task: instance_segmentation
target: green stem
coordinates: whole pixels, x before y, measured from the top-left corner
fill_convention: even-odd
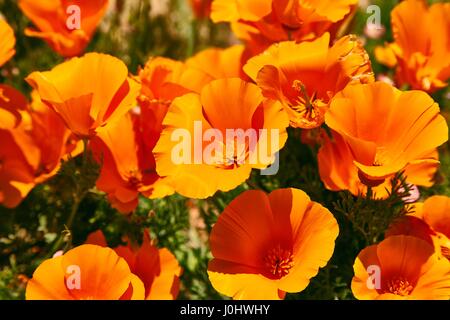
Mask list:
[[[74,202],[72,206],[70,214],[66,223],[66,228],[70,230],[72,226],[75,216],[79,208],[81,201],[84,197],[84,194],[79,197],[77,196],[74,197]]]
[[[190,22],[189,27],[189,35],[187,43],[186,57],[188,58],[193,56],[197,43],[197,30],[199,26],[197,21],[198,20],[194,19]]]
[[[80,205],[87,193],[87,190],[76,190],[73,195],[73,201],[70,213],[67,220],[65,224],[65,229],[58,238],[48,253],[45,258],[47,259],[52,257],[53,255],[61,246],[67,233],[64,231],[71,230],[73,222]],[[84,170],[88,164],[88,139],[83,139],[83,144],[84,146],[82,162],[81,172],[84,172]],[[76,189],[79,189],[79,186],[75,180]]]
[[[368,198],[370,201],[373,197],[373,191],[371,186],[367,186],[367,189],[366,198]]]
[[[65,229],[61,234],[50,250],[45,258],[47,259],[52,257],[53,255],[61,246],[67,233],[65,231],[70,229],[73,223],[74,218],[77,212],[82,199],[85,196],[80,197],[74,196],[74,201],[72,205],[71,211],[67,221],[65,225]]]

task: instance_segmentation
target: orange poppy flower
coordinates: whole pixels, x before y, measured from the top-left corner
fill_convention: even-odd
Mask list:
[[[379,61],[391,67],[397,64],[396,77],[399,85],[409,84],[414,89],[420,89],[431,93],[447,86],[447,82],[450,76],[450,3],[435,3],[428,8],[424,0],[406,0],[397,5],[391,13],[391,18],[394,40],[393,44],[389,44],[384,48],[378,48],[375,55]]]
[[[245,76],[242,71],[245,47],[242,45],[235,45],[225,49],[211,48],[201,51],[194,56],[186,61],[186,65],[194,69],[200,70],[210,77],[210,81],[217,79],[230,78],[244,78]]]
[[[337,22],[344,18],[358,2],[357,0],[339,0],[335,1],[321,0],[317,1],[305,0],[283,0],[279,1],[269,0],[213,0],[211,19],[215,22],[219,22],[223,21],[232,22],[241,20],[244,21],[258,21],[269,15],[273,10],[283,24],[292,28],[300,27],[301,25],[313,22]]]
[[[175,98],[191,92],[200,92],[204,85],[210,82],[213,78],[200,69],[188,67],[185,63],[162,57],[151,57],[144,67],[139,70],[138,79],[142,84],[141,93],[138,98],[139,105],[144,109],[152,108],[160,110],[161,113],[166,113],[168,107]]]
[[[374,52],[375,57],[378,62],[391,68],[394,68],[397,64],[397,58],[395,53],[393,52],[400,51],[402,50],[394,43],[390,43],[385,46],[379,46],[375,47]]]
[[[82,142],[77,139],[66,127],[58,114],[44,104],[36,91],[31,91],[32,101],[28,109],[28,114],[30,117],[31,127],[28,131],[32,137],[40,151],[40,160],[39,165],[35,172],[35,183],[42,183],[57,173],[61,164],[61,160],[66,160],[70,157],[74,157],[80,154],[83,148]]]
[[[76,56],[82,53],[90,41],[100,21],[105,13],[108,6],[108,0],[49,0],[45,1],[23,0],[19,0],[19,6],[23,13],[33,22],[37,29],[26,28],[24,33],[28,36],[44,39],[51,47],[56,52],[65,57],[69,57]]]
[[[392,224],[386,234],[386,236],[403,234],[406,235],[411,235],[422,239],[434,246],[437,253],[441,256],[450,260],[450,229],[449,225],[450,213],[450,198],[445,196],[432,196],[423,203],[415,204],[414,213],[406,216]]]
[[[27,109],[27,101],[25,97],[19,91],[12,87],[4,84],[0,84],[0,129],[11,129],[17,127],[22,120],[21,111]]]
[[[372,187],[375,194],[381,198],[387,195],[385,187],[389,186],[390,179],[398,172],[405,171],[408,183],[423,186],[431,186],[433,177],[439,163],[436,148],[448,140],[448,128],[445,120],[439,113],[439,107],[426,93],[419,91],[403,92],[383,82],[377,82],[372,84],[348,86],[333,99],[330,108],[325,117],[326,124],[333,130],[331,138],[325,137],[325,142],[318,154],[320,176],[329,190],[348,190],[354,194],[365,193],[368,186]]]
[[[176,299],[179,291],[179,280],[182,270],[173,254],[165,248],[159,249],[152,245],[148,231],[144,231],[143,244],[139,247],[129,242],[127,246],[119,246],[114,249],[118,255],[126,260],[132,272],[142,280],[145,288],[145,299],[150,300],[171,300]],[[87,243],[103,246],[108,245],[102,231],[98,230],[88,236]]]
[[[393,236],[401,235],[412,236],[419,238],[427,242],[434,247],[434,237],[436,234],[428,225],[423,219],[417,217],[415,213],[413,214],[408,214],[397,219],[392,222],[388,229],[385,233],[385,238]],[[413,206],[422,205],[422,203],[418,203]]]
[[[101,190],[107,192],[112,206],[124,213],[129,213],[137,207],[139,193],[151,198],[160,198],[173,193],[173,189],[165,182],[166,178],[159,177],[155,170],[155,160],[151,152],[159,139],[162,129],[162,123],[170,105],[175,98],[194,91],[198,91],[213,78],[199,69],[192,68],[181,62],[161,57],[152,57],[140,71],[137,79],[141,84],[141,91],[137,99],[139,106],[131,111],[132,115],[125,116],[116,124],[104,130],[93,142],[92,146],[102,165],[102,170],[96,186]],[[125,141],[119,145],[118,140]]]
[[[245,41],[253,54],[258,54],[272,44],[282,41],[293,40],[297,41],[312,40],[323,35],[325,32],[329,32],[334,36],[345,22],[355,11],[357,0],[318,1],[302,0],[282,0],[278,1],[268,0],[261,1],[257,0],[215,0],[212,5],[211,19],[215,22],[230,22],[233,30],[237,37]]]
[[[309,129],[319,127],[324,121],[324,116],[328,108],[328,104],[335,94],[345,88],[348,84],[373,82],[374,80],[369,57],[355,36],[347,36],[342,38],[329,49],[330,35],[327,33],[315,41],[298,43],[292,42],[283,42],[273,45],[262,54],[250,59],[244,67],[244,71],[254,80],[263,91],[263,96],[280,101],[284,106],[289,115],[291,126]]]
[[[153,150],[162,130],[162,122],[167,113],[169,106],[175,98],[194,91],[199,91],[204,85],[210,81],[210,77],[201,72],[186,67],[185,63],[162,57],[152,57],[147,62],[143,68],[139,70],[138,80],[141,82],[141,91],[137,100],[139,105],[139,109],[135,109],[139,116],[139,125],[143,133],[146,138],[143,142],[148,150]]]
[[[151,198],[159,198],[173,193],[172,189],[163,183],[163,180],[156,174],[155,167],[155,161],[151,152],[153,148],[147,148],[150,144],[155,144],[160,132],[156,131],[157,137],[150,135],[145,135],[139,126],[139,122],[145,122],[149,128],[152,123],[161,126],[162,120],[155,117],[143,117],[147,114],[141,113],[141,119],[130,114],[125,115],[121,120],[106,127],[91,141],[91,147],[98,160],[101,165],[101,172],[96,184],[98,189],[108,193],[108,198],[112,206],[123,213],[130,213],[137,207],[139,193]],[[145,140],[152,140],[153,142],[144,143]]]
[[[424,202],[423,209],[423,219],[432,229],[436,234],[435,239],[437,243],[439,250],[443,256],[450,260],[450,198],[446,196],[434,196],[429,198]]]
[[[144,145],[143,150],[152,151],[160,137],[163,127],[163,121],[174,99],[189,93],[200,93],[205,85],[214,80],[216,76],[219,77],[237,73],[240,63],[236,60],[242,49],[237,46],[229,49],[209,49],[202,52],[190,59],[185,63],[162,57],[154,57],[150,58],[144,67],[139,72],[138,79],[141,84],[141,92],[138,99],[139,108],[134,110],[137,114],[135,123],[145,138],[141,139]],[[169,177],[160,176],[161,178],[157,183],[156,189],[164,190],[164,193],[157,192],[151,197],[162,197],[173,192],[171,187],[168,186]],[[154,168],[155,161],[152,155],[148,155],[147,166]],[[231,63],[226,70],[222,67],[216,65],[218,62]],[[155,172],[154,176],[159,176]],[[210,67],[205,68],[206,65]]]
[[[138,79],[141,84],[141,91],[138,97],[139,108],[133,109],[138,113],[134,117],[134,132],[140,132],[140,136],[139,140],[142,145],[140,148],[147,160],[141,161],[141,167],[145,163],[147,174],[152,179],[147,179],[147,184],[144,188],[144,195],[154,198],[158,198],[173,193],[173,189],[166,183],[167,178],[158,176],[155,171],[155,159],[151,153],[160,137],[163,127],[163,121],[170,105],[174,99],[188,93],[195,92],[200,92],[203,87],[214,79],[212,75],[210,75],[201,68],[196,66],[193,59],[192,66],[185,63],[162,57],[152,57],[139,72]],[[136,200],[133,200],[135,204],[131,204],[127,210],[135,207]]]
[[[89,244],[85,244],[70,250],[61,256],[46,260],[36,269],[31,280],[27,283],[26,294],[26,300],[117,300],[121,299],[132,300],[140,300],[144,299],[144,287],[142,281],[132,273],[125,259],[121,258],[111,249]]]
[[[284,145],[287,138],[286,128],[288,124],[287,116],[279,103],[265,100],[257,86],[237,78],[214,80],[202,89],[201,94],[191,93],[175,99],[171,105],[163,123],[163,130],[160,138],[153,151],[156,161],[156,168],[159,175],[169,177],[171,186],[179,193],[189,198],[205,198],[212,195],[218,190],[227,191],[236,187],[248,178],[252,168],[264,169],[274,161],[274,156]]]
[[[311,278],[317,275],[319,268],[324,267],[333,254],[335,242],[339,232],[338,225],[332,214],[318,203],[312,201],[303,191],[296,189],[280,189],[268,194],[258,190],[246,191],[233,200],[219,217],[211,232],[210,245],[214,259],[208,265],[208,275],[213,286],[218,292],[236,299],[283,299],[286,292],[300,292],[307,287]]]
[[[287,29],[283,26],[274,12],[271,13],[271,14],[256,22],[245,22],[241,21],[231,22],[231,29],[238,39],[244,42],[246,47],[245,56],[249,58],[261,53],[273,44],[284,41],[293,40],[297,41],[310,40],[312,39],[302,39],[302,36],[297,37],[294,33],[289,33]],[[314,35],[313,39],[316,39]]]
[[[220,22],[225,21],[230,22],[242,20],[249,21],[257,21],[261,19],[272,12],[272,0],[214,0],[212,4],[212,10],[211,17],[214,22]]]
[[[334,37],[339,31],[341,27],[345,27],[350,21],[356,11],[357,0],[339,0],[335,1],[321,0],[317,1],[305,0],[283,0],[279,1],[274,1],[274,11],[278,19],[284,27],[284,29],[291,31],[293,35],[288,36],[293,40],[310,40],[322,35],[326,32],[330,32]]]
[[[81,152],[81,144],[70,133],[56,113],[41,103],[35,91],[31,93],[33,100],[30,106],[22,94],[13,88],[5,85],[0,85],[0,114],[2,118],[0,122],[0,127],[2,139],[2,147],[0,153],[0,203],[8,207],[16,207],[36,184],[42,183],[57,173],[62,160],[66,159],[69,155],[74,157]]]
[[[128,70],[124,63],[118,59],[109,55],[94,53],[89,53],[80,58],[74,58],[61,64],[46,72],[34,72],[25,79],[32,87],[38,91],[42,101],[58,113],[70,130],[80,138],[88,138],[93,136],[104,126],[109,122],[115,121],[128,112],[130,108],[134,106],[140,87],[136,82],[128,77]]]
[[[138,79],[142,85],[141,93],[138,99],[139,104],[143,112],[150,109],[155,113],[161,113],[162,117],[157,119],[163,119],[168,108],[174,99],[188,93],[195,92],[199,94],[204,86],[214,80],[223,78],[240,77],[242,74],[242,63],[241,63],[244,47],[240,45],[236,45],[226,49],[211,48],[202,51],[190,58],[185,63],[162,57],[153,57],[149,59],[143,68],[139,70]]]
[[[10,60],[15,53],[15,45],[16,41],[13,30],[11,27],[4,19],[0,18],[0,67],[5,64],[9,60]]]
[[[0,139],[1,143],[0,154],[0,203],[6,207],[11,208],[15,207],[22,201],[35,185],[35,173],[39,165],[40,157],[40,151],[32,137],[31,137],[22,126],[10,130],[0,129]]]
[[[378,244],[367,247],[359,253],[354,265],[354,275],[351,286],[353,294],[357,299],[366,300],[380,299],[387,300],[401,299],[416,300],[435,300],[439,299],[446,300],[450,299],[450,263],[445,259],[440,259],[435,253],[433,247],[423,240],[415,237],[401,235],[389,237]]]

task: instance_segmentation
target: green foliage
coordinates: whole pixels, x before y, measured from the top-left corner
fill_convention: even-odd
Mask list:
[[[349,192],[340,192],[341,199],[334,203],[334,212],[342,215],[348,219],[355,230],[361,234],[365,240],[366,245],[374,244],[382,240],[384,231],[388,228],[391,222],[410,212],[407,212],[402,198],[408,197],[411,189],[400,172],[391,180],[392,188],[389,192],[389,196],[385,199],[375,199],[370,187],[366,196],[353,197]]]

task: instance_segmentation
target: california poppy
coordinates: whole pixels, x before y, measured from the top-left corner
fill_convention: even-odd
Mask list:
[[[166,113],[168,107],[175,98],[191,92],[200,92],[204,85],[215,79],[202,70],[195,68],[188,67],[185,63],[162,57],[151,57],[147,62],[144,67],[139,70],[138,77],[142,87],[141,92],[138,98],[139,105],[144,109],[149,108],[158,108],[161,112]]]
[[[211,77],[210,81],[225,78],[236,78],[238,77],[243,78],[244,75],[242,70],[243,64],[245,46],[241,45],[235,45],[225,49],[215,48],[209,48],[201,51],[186,61],[186,65],[190,67],[201,71]]]
[[[230,22],[242,20],[249,21],[257,21],[261,19],[267,15],[272,11],[272,0],[214,0],[212,4],[212,10],[211,17],[214,22],[226,21]]]
[[[115,159],[117,167],[122,176],[126,172],[139,173],[140,178],[134,178],[135,184],[130,188],[136,190],[127,192],[116,190],[116,196],[109,195],[111,201],[115,207],[124,212],[135,208],[137,204],[137,194],[138,190],[146,196],[153,198],[158,198],[173,193],[173,189],[166,182],[167,178],[158,175],[155,170],[155,160],[152,152],[161,134],[163,127],[163,121],[170,105],[174,99],[188,93],[199,91],[214,78],[199,68],[190,67],[185,63],[162,57],[151,57],[139,71],[137,79],[141,85],[141,91],[137,99],[139,106],[132,110],[131,119],[121,119],[122,130],[111,129],[104,133],[111,138],[106,139],[109,150],[116,154]],[[106,172],[114,172],[104,165],[98,184],[102,190],[114,189],[117,184],[111,183],[111,179],[104,179]],[[118,144],[110,137],[120,136],[124,139],[128,138],[126,145],[130,150],[126,151],[118,149]],[[124,157],[119,154],[127,154],[129,158],[132,154],[136,154],[138,158],[133,160],[125,157],[126,162],[117,160]],[[128,198],[127,205],[124,200],[119,201],[117,197]]]
[[[436,234],[425,221],[421,218],[417,217],[416,212],[421,211],[423,203],[419,203],[414,205],[414,214],[407,214],[393,221],[390,225],[388,229],[385,233],[385,238],[393,236],[404,235],[409,236],[413,236],[421,239],[427,242],[434,247],[434,238]],[[436,252],[440,252],[437,249]]]
[[[265,100],[257,86],[237,78],[214,80],[203,88],[201,94],[191,93],[175,99],[172,103],[164,120],[162,134],[153,151],[156,161],[156,170],[160,176],[168,177],[175,191],[187,197],[196,198],[205,198],[212,195],[218,190],[227,191],[236,187],[248,178],[252,168],[265,169],[275,160],[275,153],[283,147],[287,138],[286,128],[288,124],[287,116],[278,102]]]
[[[0,134],[2,142],[2,147],[0,151],[0,202],[7,207],[15,207],[22,201],[35,185],[43,182],[55,175],[59,168],[62,160],[66,159],[70,156],[76,157],[81,151],[81,144],[71,134],[57,114],[42,103],[34,90],[32,94],[33,101],[29,104],[26,98],[20,92],[13,88],[5,85],[0,85],[0,114],[2,118],[0,122]]]
[[[282,41],[293,40],[298,41],[313,40],[321,36],[326,32],[330,32],[334,36],[356,8],[357,0],[317,1],[293,0],[283,0],[279,1],[269,0],[260,1],[250,0],[214,0],[212,6],[211,18],[215,22],[230,22],[233,30],[237,37],[245,41],[249,49],[253,54],[257,54],[273,44]]]
[[[449,226],[450,212],[450,198],[446,196],[441,196],[437,195],[429,198],[423,203],[414,204],[414,213],[408,215],[393,223],[392,224],[386,234],[386,236],[403,234],[415,236],[424,240],[434,246],[438,254],[450,260],[450,230]]]
[[[32,137],[36,145],[40,151],[40,158],[39,165],[35,172],[35,179],[36,183],[41,183],[55,175],[59,169],[61,164],[61,160],[67,160],[78,155],[82,152],[83,145],[66,127],[64,123],[55,111],[49,108],[41,101],[39,96],[36,91],[31,91],[32,100],[27,110],[31,122],[28,132]]]
[[[424,202],[423,209],[423,219],[436,233],[436,239],[439,246],[440,251],[443,256],[450,260],[450,198],[446,196],[434,196],[429,198]]]
[[[42,101],[59,114],[68,128],[81,139],[89,138],[93,136],[104,126],[109,122],[115,121],[125,114],[134,106],[140,87],[137,82],[128,77],[128,70],[124,63],[116,58],[105,54],[89,53],[80,58],[74,58],[61,64],[46,72],[34,72],[26,78],[27,82],[37,90]]]
[[[435,300],[439,299],[446,300],[450,299],[450,263],[445,259],[439,259],[432,246],[425,241],[416,237],[400,235],[388,237],[379,244],[370,246],[360,252],[354,264],[354,275],[351,286],[353,294],[357,299],[368,300],[378,299],[391,300],[397,299],[420,300]]]
[[[138,76],[138,80],[141,84],[141,91],[137,100],[140,108],[133,109],[137,115],[137,123],[145,138],[143,141],[148,151],[152,151],[156,143],[159,139],[162,129],[162,123],[167,113],[169,107],[174,99],[190,92],[199,92],[203,86],[212,80],[210,76],[206,75],[203,71],[197,70],[187,67],[185,63],[162,57],[151,57],[147,62],[144,67],[139,70]]]
[[[349,84],[373,82],[374,80],[369,58],[362,45],[354,36],[343,37],[329,49],[330,38],[328,32],[320,38],[314,41],[298,43],[294,42],[283,42],[275,44],[259,55],[250,59],[244,67],[244,71],[255,81],[262,90],[265,97],[280,101],[289,115],[291,126],[309,129],[320,126],[323,122],[329,103],[336,93],[343,89]]]
[[[187,66],[181,62],[161,57],[151,57],[139,71],[137,79],[141,84],[141,90],[137,100],[139,106],[123,117],[116,123],[104,129],[92,142],[92,147],[102,167],[97,186],[100,190],[107,192],[109,200],[113,207],[124,213],[131,213],[137,206],[139,193],[151,198],[159,198],[173,193],[173,189],[163,181],[167,179],[159,176],[155,170],[155,162],[152,151],[160,137],[163,120],[173,99],[187,93],[200,90],[207,83],[213,79],[202,71]]]
[[[211,232],[210,241],[211,252],[214,258],[209,264],[208,269],[209,278],[213,286],[218,292],[236,299],[283,299],[286,292],[300,292],[307,287],[311,278],[317,275],[319,268],[324,267],[333,254],[335,242],[339,232],[338,225],[332,214],[318,203],[312,201],[303,191],[296,189],[278,189],[269,194],[256,190],[246,191],[233,200],[219,217]]]
[[[4,19],[0,18],[0,67],[6,63],[15,53],[15,45],[16,41],[13,30],[11,27]]]
[[[53,50],[65,57],[69,57],[76,56],[82,53],[90,41],[100,21],[105,13],[108,6],[108,0],[49,0],[45,1],[23,0],[19,0],[19,6],[23,13],[33,22],[37,29],[29,28],[25,29],[25,35],[33,37],[42,38],[51,46]]]
[[[28,103],[25,96],[20,92],[14,88],[10,86],[4,84],[0,84],[0,129],[10,129],[18,126],[22,119],[21,111],[26,109]]]
[[[275,10],[284,24],[293,28],[301,26],[301,25],[316,22],[320,22],[324,23],[329,22],[335,23],[343,19],[346,15],[350,13],[353,7],[357,5],[358,1],[354,0],[322,1],[324,0],[315,1],[301,0],[285,0],[277,1],[275,0],[273,6]]]
[[[0,129],[0,139],[1,143],[0,154],[0,204],[10,208],[16,207],[22,201],[35,185],[35,172],[39,165],[40,159],[40,151],[32,137],[24,130],[23,125],[13,129]]]
[[[142,86],[141,93],[138,98],[139,105],[144,112],[150,108],[157,113],[164,113],[163,118],[169,106],[175,98],[191,92],[200,93],[204,86],[214,80],[223,78],[240,77],[242,73],[242,58],[244,47],[237,45],[226,49],[212,48],[201,51],[194,56],[188,59],[185,63],[167,58],[161,57],[151,57],[146,63],[144,67],[139,70],[137,79],[139,80]]]
[[[162,119],[147,117],[143,118],[148,112],[140,115],[141,119],[134,115],[130,114],[125,115],[117,122],[107,126],[92,140],[91,147],[94,152],[97,160],[101,165],[100,175],[96,183],[98,189],[107,193],[111,205],[123,213],[130,213],[135,209],[138,203],[138,197],[139,193],[152,198],[165,196],[174,193],[172,189],[163,183],[162,179],[156,174],[155,166],[155,162],[151,151],[159,136],[160,131],[156,131],[156,137],[149,135],[145,135],[140,126],[140,122],[146,123],[147,127],[154,126],[161,126]],[[152,144],[151,140],[154,140],[152,148],[146,148]],[[147,143],[143,142],[147,139]]]
[[[396,51],[400,52],[402,50],[394,43],[389,43],[391,44],[387,44],[384,46],[379,46],[375,47],[374,52],[375,57],[378,62],[382,64],[391,68],[394,68],[397,64],[397,58],[395,52]]]
[[[348,86],[332,100],[330,109],[325,116],[325,122],[332,131],[332,137],[325,137],[325,142],[318,154],[320,176],[326,187],[331,190],[349,190],[354,194],[365,193],[369,185],[379,198],[387,195],[385,188],[389,186],[390,180],[397,172],[404,171],[408,182],[420,186],[431,186],[439,162],[436,148],[448,140],[448,128],[445,120],[439,113],[439,107],[426,93],[419,91],[403,92],[383,82]]]
[[[140,300],[144,299],[144,287],[142,281],[132,273],[125,259],[121,258],[111,249],[89,244],[85,244],[68,251],[64,255],[46,260],[36,269],[31,280],[27,283],[26,294],[26,300],[114,300],[125,299]]]
[[[419,0],[407,0],[398,4],[391,13],[391,20],[394,38],[394,42],[383,48],[378,48],[375,55],[379,61],[391,67],[397,65],[396,72],[396,79],[399,85],[409,84],[413,89],[420,89],[431,93],[448,85],[447,81],[450,77],[450,3],[435,3],[428,8],[425,1]]]
[[[150,300],[169,300],[176,299],[179,291],[179,280],[182,270],[173,254],[166,248],[159,249],[152,245],[148,231],[145,231],[141,247],[129,241],[126,246],[119,246],[114,249],[118,255],[126,260],[132,272],[142,280],[145,288],[145,299]],[[102,246],[107,246],[106,239],[100,230],[89,235],[86,243],[94,244]]]

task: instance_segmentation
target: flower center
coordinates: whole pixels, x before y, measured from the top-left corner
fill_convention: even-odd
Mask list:
[[[137,98],[137,100],[140,106],[142,106],[146,108],[151,107],[155,107],[164,106],[168,108],[172,102],[173,101],[165,99],[159,98],[150,98],[148,97],[144,94],[140,94]]]
[[[414,288],[407,279],[406,279],[402,277],[395,277],[388,281],[385,292],[388,293],[397,294],[395,295],[405,296],[409,295]]]
[[[128,182],[129,186],[133,188],[137,188],[140,185],[141,181],[141,175],[138,169],[134,169],[129,171]]]
[[[450,260],[450,239],[445,235],[439,232],[436,232],[437,235],[436,236],[438,240],[438,244],[440,248],[440,251],[443,257],[449,260]]]
[[[311,101],[313,101],[315,95],[314,93],[312,99],[310,98],[306,89],[306,86],[299,80],[294,80],[292,86],[294,90],[296,90],[299,94],[299,102],[303,104],[305,104],[305,106],[307,110],[311,110],[313,107],[311,103]]]
[[[294,104],[290,105],[290,109],[296,113],[297,120],[298,124],[294,124],[294,126],[299,126],[303,128],[314,128],[320,126],[323,122],[327,104],[321,99],[316,98],[316,92],[310,97],[304,84],[304,83],[299,80],[294,80],[292,84],[292,88],[299,93]]]
[[[269,273],[279,279],[289,274],[290,269],[294,266],[292,250],[285,249],[278,245],[267,252],[267,254],[264,259],[265,265],[268,269]]]
[[[449,260],[450,260],[450,248],[449,248],[445,246],[440,246],[441,252],[443,256]]]
[[[228,140],[224,142],[220,141],[214,141],[215,147],[214,154],[211,155],[211,162],[217,167],[224,169],[233,169],[241,167],[245,162],[248,157],[249,153],[249,148],[248,143],[244,141],[246,140],[240,141],[236,138],[229,141]]]

